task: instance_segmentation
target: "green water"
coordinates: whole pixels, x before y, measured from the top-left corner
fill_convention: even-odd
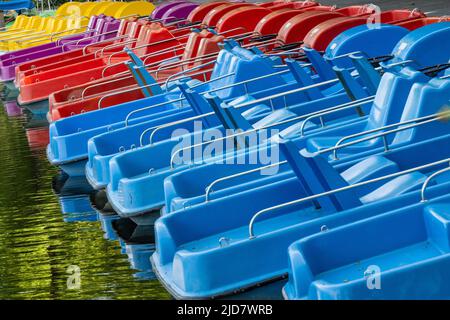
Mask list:
[[[59,172],[47,162],[44,147],[45,143],[29,143],[25,128],[28,124],[24,116],[8,117],[1,107],[0,113],[0,299],[162,299],[170,297],[157,281],[137,277],[138,270],[132,269],[126,255],[122,253],[119,241],[106,240],[99,221],[83,221],[66,222],[62,214],[59,200],[52,190],[52,178]],[[71,264],[80,267],[80,288],[69,288],[67,282],[70,275],[66,272]],[[97,215],[90,209],[86,214],[92,220]],[[33,129],[35,133],[40,130],[45,141],[46,133],[44,129]],[[78,220],[84,219],[82,214]]]

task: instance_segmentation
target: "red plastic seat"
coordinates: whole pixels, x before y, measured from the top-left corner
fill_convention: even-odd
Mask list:
[[[344,31],[353,27],[367,23],[367,19],[362,17],[356,18],[343,17],[339,17],[321,23],[314,28],[305,36],[304,40],[304,44],[309,47],[315,49],[319,51],[324,51],[330,42],[338,35]]]

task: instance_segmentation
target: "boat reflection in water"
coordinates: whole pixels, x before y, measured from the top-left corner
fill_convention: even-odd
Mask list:
[[[85,177],[79,176],[72,177],[62,172],[53,177],[52,185],[55,195],[57,195],[65,223],[67,222],[100,221],[104,234],[104,238],[113,241],[119,241],[121,254],[126,254],[131,268],[137,271],[132,275],[139,280],[155,279],[150,262],[150,257],[154,250],[154,239],[153,226],[149,225],[145,226],[137,225],[129,219],[124,219],[120,217],[112,212],[107,213],[94,210],[91,204],[92,197],[94,196],[94,191],[87,181]]]
[[[12,101],[10,101],[4,102],[4,109],[7,115],[11,117],[14,117],[22,115],[22,108],[19,107],[16,100]]]

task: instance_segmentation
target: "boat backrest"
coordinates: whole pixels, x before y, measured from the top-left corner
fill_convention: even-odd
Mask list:
[[[197,56],[201,57],[200,56],[200,54],[197,54],[202,39],[209,38],[213,37],[213,33],[206,29],[201,30],[197,29],[194,29],[189,35],[188,40],[186,43],[184,52],[182,60],[186,60],[191,59]]]
[[[446,106],[450,106],[450,80],[444,80],[437,78],[433,78],[428,82],[415,84],[412,88],[407,100],[401,116],[400,122],[411,120],[440,112]],[[393,143],[401,143],[414,142],[439,136],[450,132],[450,125],[448,121],[442,120],[442,121],[416,127],[398,132],[395,136]]]
[[[341,68],[350,68],[354,66],[349,56],[335,59],[333,58],[354,52],[360,52],[356,55],[364,56],[368,58],[377,57],[391,54],[397,43],[409,33],[408,29],[397,26],[386,24],[381,24],[376,28],[370,25],[364,24],[346,30],[337,36],[330,42],[325,51],[324,58],[329,60],[330,63]]]
[[[442,22],[440,23],[430,24],[410,32],[398,42],[392,52],[395,57],[386,64],[393,63],[402,61],[413,60],[413,65],[417,68],[430,66],[448,62],[448,52],[450,52],[450,30],[450,22]]]
[[[99,37],[99,41],[102,41],[106,39],[112,38],[117,36],[119,34],[112,33],[112,31],[120,29],[119,28],[121,23],[120,20],[116,19],[113,19],[113,20],[105,22],[101,31],[100,32],[101,36]]]
[[[348,186],[348,184],[336,169],[328,162],[327,158],[320,155],[309,153],[305,149],[299,150],[293,141],[285,139],[279,138],[280,148],[289,164],[295,173],[301,186],[306,196],[309,196]],[[352,208],[361,204],[356,193],[352,190],[348,190],[339,193],[335,193],[329,196],[318,198],[313,201],[316,207],[324,209],[326,211],[330,210],[334,212]]]
[[[304,39],[304,45],[315,49],[319,51],[324,51],[334,38],[341,33],[351,28],[361,25],[365,24],[367,22],[365,18],[357,18],[342,17],[338,18],[331,19],[321,23],[308,32]]]
[[[172,7],[163,14],[162,18],[162,22],[165,24],[172,22],[177,19],[186,19],[190,12],[191,12],[197,7],[200,5],[198,3],[190,2],[185,2]]]
[[[234,72],[234,75],[211,83],[211,88],[217,88],[234,83],[236,83],[253,78],[270,74],[277,70],[274,68],[275,62],[272,60],[241,47],[234,42],[226,40],[224,49],[220,51],[217,60],[216,65],[211,77],[216,77]],[[287,83],[280,74],[275,76],[247,83],[247,91],[258,91],[262,85],[266,87],[269,82],[271,87],[279,86]],[[226,99],[247,94],[243,84],[215,92],[220,99]]]
[[[416,83],[423,82],[427,82],[428,78],[423,73],[406,66],[399,72],[394,71],[385,73],[382,77],[368,119],[365,130],[369,130],[381,127],[393,123],[399,122],[404,106],[408,98],[411,89]]]

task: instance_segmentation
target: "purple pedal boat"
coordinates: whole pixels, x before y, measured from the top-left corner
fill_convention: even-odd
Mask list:
[[[171,1],[167,2],[157,6],[153,12],[151,13],[150,18],[153,20],[158,20],[162,19],[163,15],[171,8],[180,4],[186,3],[189,1]]]
[[[13,51],[0,55],[0,81],[4,82],[11,81],[15,78],[15,66],[24,62],[45,57],[63,52],[81,48],[89,44],[110,39],[116,36],[120,24],[120,20],[104,15],[99,15],[97,16],[92,16],[87,27],[87,31],[83,33],[68,36],[60,39],[54,42],[44,44],[24,49]]]

